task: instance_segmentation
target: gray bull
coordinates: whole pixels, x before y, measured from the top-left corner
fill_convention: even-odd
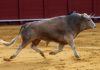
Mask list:
[[[62,51],[64,47],[64,45],[69,44],[73,52],[75,57],[78,58],[79,58],[79,56],[75,48],[74,39],[80,32],[87,29],[91,29],[96,27],[95,23],[92,20],[90,16],[85,13],[84,14],[76,13],[72,13],[72,14],[65,16],[61,16],[50,18],[46,20],[31,22],[27,23],[23,25],[22,26],[19,33],[11,42],[7,42],[1,39],[0,42],[4,44],[5,45],[10,45],[16,41],[16,40],[19,36],[20,35],[21,35],[22,41],[21,45],[19,47],[15,53],[11,56],[10,57],[10,58],[4,60],[9,60],[15,58],[23,48],[24,48],[30,43],[32,43],[31,48],[37,52],[41,54],[41,57],[42,55],[45,59],[45,56],[43,52],[38,48],[36,47],[42,39],[43,40],[48,42],[53,41],[59,43],[59,45],[57,49],[50,52],[51,55],[57,54],[57,53]]]

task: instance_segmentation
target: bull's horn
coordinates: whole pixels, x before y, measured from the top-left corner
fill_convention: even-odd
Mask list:
[[[88,15],[91,17],[94,17],[95,15],[96,14],[91,15],[93,14]]]

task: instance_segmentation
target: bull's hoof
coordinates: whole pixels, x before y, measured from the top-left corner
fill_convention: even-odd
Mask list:
[[[78,56],[75,57],[78,59],[80,59],[80,57]]]
[[[75,56],[78,60],[80,57],[79,55],[75,55]]]
[[[4,61],[11,61],[11,59],[7,58],[3,58]]]
[[[51,55],[55,55],[57,53],[53,52],[48,53]]]
[[[40,55],[44,58],[46,58],[44,54],[45,53],[40,52]]]
[[[80,58],[73,58],[77,61],[80,61],[82,59]]]

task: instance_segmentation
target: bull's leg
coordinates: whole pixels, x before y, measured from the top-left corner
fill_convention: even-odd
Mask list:
[[[50,52],[49,54],[54,55],[62,51],[64,47],[64,44],[59,44],[58,48],[55,50]]]
[[[45,58],[45,56],[43,52],[38,48],[37,47],[38,43],[39,45],[40,40],[34,40],[32,43],[32,44],[31,48],[37,52],[40,53],[41,56]]]
[[[23,41],[21,45],[19,46],[17,50],[14,54],[9,57],[11,58],[4,58],[5,61],[8,61],[15,58],[20,52],[29,42],[27,41]]]
[[[74,41],[73,36],[69,35],[71,36],[66,37],[66,39],[71,48],[73,52],[75,57],[78,58],[79,58],[79,56],[76,50]]]
[[[74,42],[73,41],[70,43],[69,44],[71,47],[73,51],[75,57],[78,58],[79,58],[79,55],[76,50]]]

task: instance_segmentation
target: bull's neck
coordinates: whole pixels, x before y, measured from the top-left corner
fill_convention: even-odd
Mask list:
[[[73,33],[74,38],[81,32],[80,25],[75,25],[70,27],[72,31],[72,35]]]

